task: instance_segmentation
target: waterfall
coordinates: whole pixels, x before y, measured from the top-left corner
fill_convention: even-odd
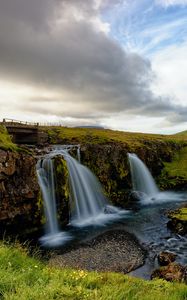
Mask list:
[[[80,145],[78,145],[77,148],[77,158],[79,163],[81,163],[81,158],[80,149]]]
[[[55,234],[59,232],[58,224],[57,220],[56,199],[55,191],[54,176],[54,168],[52,159],[48,157],[38,161],[37,166],[37,172],[39,184],[42,192],[43,197],[45,201],[45,206],[44,204],[46,219],[47,219],[47,223],[46,228],[47,226],[47,231],[51,233],[51,234]]]
[[[136,154],[128,153],[128,158],[130,163],[130,167],[132,180],[133,190],[135,191],[142,192],[145,196],[145,198],[154,198],[159,192],[159,190],[150,172],[146,166],[143,162],[143,161],[138,158]]]
[[[103,216],[104,211],[108,203],[108,202],[104,195],[100,184],[97,179],[91,171],[86,167],[81,164],[75,159],[68,154],[68,152],[63,152],[64,157],[67,163],[69,174],[70,191],[71,213],[71,224],[77,224],[79,225],[87,223],[91,223],[98,219],[99,217]]]
[[[59,228],[57,216],[56,201],[55,187],[54,176],[54,168],[53,161],[50,156],[46,156],[44,159],[40,159],[37,164],[36,168],[37,170],[38,182],[41,189],[44,202],[44,206],[46,219],[46,235],[41,238],[41,242],[46,246],[56,246],[60,244],[64,241],[71,238],[67,234],[60,231]]]
[[[77,146],[77,156],[78,160],[74,159],[69,153],[70,150],[76,146],[71,145],[66,146],[56,146],[53,150],[37,163],[37,170],[38,178],[44,201],[45,211],[47,221],[46,228],[46,234],[43,239],[51,242],[51,238],[58,242],[58,238],[61,239],[62,232],[59,231],[57,216],[56,201],[55,189],[54,174],[53,157],[59,155],[63,156],[66,161],[69,175],[70,201],[70,224],[73,225],[80,226],[105,223],[114,219],[119,218],[125,211],[109,205],[108,201],[104,195],[101,185],[93,173],[88,168],[84,166],[78,161],[80,158],[80,146]]]

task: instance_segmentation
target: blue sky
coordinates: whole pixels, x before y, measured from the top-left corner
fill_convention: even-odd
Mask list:
[[[7,0],[0,3],[0,104],[3,109],[0,112],[0,119],[5,117],[31,121],[55,122],[70,126],[85,125],[99,125],[109,128],[123,130],[162,133],[173,133],[187,129],[187,87],[186,83],[187,65],[187,0],[63,0],[59,1],[43,0]]]
[[[141,53],[149,58],[157,52],[171,45],[179,45],[186,42],[187,38],[187,2],[179,2],[179,5],[177,1],[170,5],[166,3],[162,5],[157,2],[149,0],[132,0],[130,1],[125,1],[113,7],[113,9],[106,10],[102,15],[103,20],[110,24],[110,33],[120,44],[129,49]]]

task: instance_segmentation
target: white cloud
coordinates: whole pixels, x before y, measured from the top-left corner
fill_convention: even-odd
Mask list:
[[[153,69],[157,75],[157,79],[155,83],[154,88],[155,93],[160,94],[169,94],[174,101],[182,105],[187,105],[187,87],[186,83],[187,65],[187,61],[186,57],[187,51],[187,42],[181,45],[173,45],[164,49],[161,51],[156,53],[152,58],[152,65]]]
[[[156,2],[155,0],[156,4],[160,5],[167,8],[167,7],[172,6],[182,5],[181,6],[187,5],[187,0],[156,0]]]

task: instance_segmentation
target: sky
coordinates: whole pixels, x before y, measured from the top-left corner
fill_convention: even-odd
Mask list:
[[[187,64],[187,0],[31,0],[0,0],[0,119],[7,118],[45,123],[60,123],[66,126],[84,126],[88,125],[97,126],[119,130],[168,134],[178,132],[187,129],[187,86],[186,82]]]

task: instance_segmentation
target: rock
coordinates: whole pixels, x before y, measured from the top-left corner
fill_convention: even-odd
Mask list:
[[[172,262],[174,262],[176,258],[176,254],[170,252],[164,251],[162,252],[158,255],[158,261],[161,266],[165,266],[171,263]]]
[[[133,191],[129,194],[129,198],[128,200],[132,202],[138,202],[147,197],[148,196],[144,193],[139,191]]]
[[[169,212],[168,216],[170,219],[168,223],[167,224],[168,228],[169,228],[175,232],[181,235],[183,235],[187,233],[187,207],[183,207],[183,208],[178,209],[174,211]]]
[[[143,250],[134,236],[128,233],[123,230],[110,230],[88,241],[87,239],[80,244],[76,243],[74,247],[68,249],[64,252],[59,250],[59,254],[54,253],[54,254],[49,261],[49,265],[52,266],[64,268],[68,268],[83,269],[91,271],[108,272],[110,271],[115,272],[127,273],[143,265],[145,258],[145,251]]]
[[[164,279],[168,281],[175,281],[180,282],[187,283],[187,267],[185,266],[183,266],[177,263],[173,263],[173,262],[169,264],[169,265],[161,267],[158,269],[154,270],[151,276],[151,279],[157,278]]]
[[[135,210],[138,210],[141,204],[140,201],[146,197],[146,194],[142,192],[138,191],[133,191],[128,194],[127,203],[128,203],[127,208]]]
[[[23,230],[30,229],[29,227],[34,227],[40,222],[41,218],[41,209],[38,204],[39,194],[39,189],[38,182],[36,174],[36,159],[30,154],[25,151],[8,151],[0,150],[0,222],[1,232],[6,229],[8,232],[8,227],[12,226],[15,231]]]

